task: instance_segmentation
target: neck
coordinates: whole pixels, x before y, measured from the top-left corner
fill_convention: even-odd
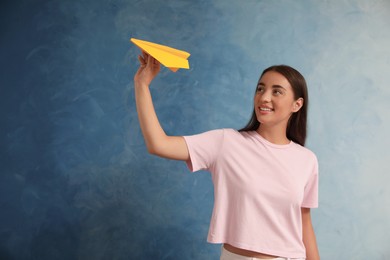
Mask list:
[[[257,129],[257,133],[258,133],[264,138],[268,141],[275,144],[281,144],[281,145],[285,144],[289,144],[290,142],[286,135],[286,129],[285,127],[275,126],[273,127],[260,124],[259,128]]]

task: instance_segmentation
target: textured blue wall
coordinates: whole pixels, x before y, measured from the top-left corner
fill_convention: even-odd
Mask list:
[[[48,0],[0,2],[0,259],[218,259],[220,246],[205,243],[214,196],[209,173],[189,174],[184,163],[156,158],[147,154],[138,124],[134,101],[132,79],[137,67],[136,57],[140,51],[127,41],[132,37],[158,42],[189,51],[191,70],[173,73],[164,68],[152,87],[156,108],[163,126],[169,134],[184,135],[222,127],[241,128],[249,119],[254,88],[260,72],[269,65],[286,63],[300,70],[307,78],[311,100],[308,145],[318,156],[320,163],[320,208],[312,212],[322,259],[390,259],[390,169],[389,165],[390,99],[390,2],[386,0],[276,1],[219,1],[86,0],[70,1]]]

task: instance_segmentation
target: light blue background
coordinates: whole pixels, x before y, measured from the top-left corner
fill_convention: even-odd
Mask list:
[[[206,239],[213,200],[213,191],[209,174],[205,172],[190,174],[183,163],[159,158],[147,154],[139,127],[135,108],[132,79],[137,67],[138,49],[128,41],[132,37],[158,42],[190,52],[191,69],[174,73],[164,68],[151,87],[158,115],[167,134],[186,135],[224,127],[241,128],[249,119],[255,85],[262,70],[270,65],[284,63],[297,68],[308,80],[310,99],[308,147],[318,155],[320,166],[320,206],[312,215],[322,259],[390,259],[390,173],[389,169],[390,51],[390,0],[272,1],[243,1],[221,0],[210,1],[94,0],[63,1],[55,0],[27,1],[2,1],[0,11],[0,249],[0,259],[218,259],[221,246],[207,244]]]

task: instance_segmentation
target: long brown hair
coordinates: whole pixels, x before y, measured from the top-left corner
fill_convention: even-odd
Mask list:
[[[308,94],[306,82],[303,76],[298,71],[291,67],[286,65],[276,65],[268,68],[263,71],[260,77],[261,78],[266,72],[273,71],[277,72],[284,76],[289,82],[293,90],[295,100],[302,98],[304,99],[303,106],[297,112],[293,113],[289,119],[286,131],[287,138],[303,146],[305,145],[306,136],[307,128],[307,122],[308,98]],[[253,131],[257,130],[260,125],[258,121],[254,109],[252,115],[247,125],[238,131]]]

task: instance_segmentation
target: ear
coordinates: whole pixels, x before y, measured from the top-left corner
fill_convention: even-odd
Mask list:
[[[293,107],[293,111],[294,113],[299,111],[303,105],[304,103],[304,99],[302,98],[298,98],[298,99],[294,101]]]

